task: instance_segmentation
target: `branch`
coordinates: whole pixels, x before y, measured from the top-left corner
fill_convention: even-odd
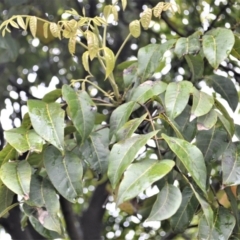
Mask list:
[[[60,202],[62,211],[65,221],[66,225],[66,229],[69,236],[71,240],[75,239],[78,240],[83,240],[83,237],[81,232],[79,226],[77,226],[77,219],[73,211],[71,203],[66,200],[66,199],[61,196],[60,197]]]

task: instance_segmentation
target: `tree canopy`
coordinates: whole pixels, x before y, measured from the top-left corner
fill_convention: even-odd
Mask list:
[[[54,1],[16,0],[6,0],[0,4],[1,21],[0,52],[1,95],[0,158],[0,226],[15,239],[102,239],[151,239],[238,239],[240,233],[239,206],[240,160],[239,156],[240,126],[238,121],[240,69],[240,4],[234,1],[191,1],[161,2],[153,0],[145,1],[113,1],[58,0]]]

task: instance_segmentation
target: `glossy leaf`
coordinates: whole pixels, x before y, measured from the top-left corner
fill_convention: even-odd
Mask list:
[[[115,133],[127,122],[133,110],[135,103],[131,101],[123,104],[116,108],[112,113],[110,117],[110,140],[114,134]]]
[[[217,117],[218,119],[216,111],[212,109],[212,110],[205,115],[198,118],[197,123],[198,121],[198,130],[208,130],[212,128],[216,123],[217,121]]]
[[[176,213],[171,217],[170,222],[172,228],[174,232],[182,232],[188,227],[194,216],[196,210],[199,204],[195,195],[191,188],[187,186],[188,187],[185,187],[182,193],[182,201],[180,206]]]
[[[140,135],[134,136],[123,141],[121,141],[113,145],[109,157],[108,176],[112,186],[115,189],[120,180],[123,173],[133,160],[138,151],[145,145],[147,141],[155,135],[156,135],[157,131],[155,131],[144,135]]]
[[[5,137],[9,144],[10,144],[21,154],[29,150],[30,151],[41,152],[44,141],[43,140],[34,130],[30,130],[20,127],[21,128],[16,128],[6,131],[5,132]]]
[[[215,126],[211,129],[206,131],[199,131],[196,136],[196,146],[202,151],[203,155],[204,158],[206,162],[213,161],[217,161],[219,157],[220,157],[227,147],[228,145],[229,139],[227,133],[224,129]]]
[[[117,203],[118,205],[125,201],[126,201],[133,198],[139,194],[147,188],[153,183],[160,179],[170,172],[175,164],[174,161],[170,160],[163,160],[159,161],[150,159],[146,160],[143,160],[139,162],[135,163],[134,163],[128,168],[124,174],[123,180],[121,181],[118,192],[117,199]]]
[[[181,204],[182,200],[182,195],[179,189],[176,187],[172,185],[167,183],[160,192],[157,197],[157,199],[152,208],[152,210],[148,218],[147,217],[147,221],[161,221],[167,219],[168,219],[174,215],[179,208]]]
[[[173,82],[169,84],[168,84],[165,95],[165,101],[166,111],[168,116],[173,119],[179,115],[183,111],[186,106],[188,102],[189,97],[192,90],[192,84],[191,82],[183,81],[181,82]]]
[[[31,168],[27,161],[25,159],[24,161],[16,162],[8,162],[2,165],[0,171],[0,177],[3,183],[11,190],[17,194],[21,196],[24,196],[26,200],[27,199],[29,198],[30,187],[31,173]]]
[[[200,44],[199,37],[201,34],[202,33],[198,31],[194,33],[187,38],[182,37],[177,40],[174,52],[176,53],[179,58],[187,54],[196,54],[200,49]]]
[[[88,163],[90,168],[99,175],[103,175],[107,172],[108,162],[109,152],[108,147],[108,143],[106,143],[98,132],[97,133],[91,134],[88,140],[82,145],[80,149],[81,155],[84,161]]]
[[[208,113],[211,109],[213,107],[214,101],[213,97],[201,91],[198,91],[195,87],[193,90],[193,102],[191,112],[193,116],[199,117],[204,115]]]
[[[223,60],[227,58],[227,57],[231,51],[235,41],[233,32],[229,29],[223,28],[217,28],[207,32],[203,37],[203,44],[202,42],[203,48],[203,52],[209,63],[214,69],[217,69],[219,65]]]
[[[69,113],[74,125],[81,136],[82,138],[82,142],[84,142],[88,137],[91,133],[94,126],[95,118],[97,109],[94,103],[91,99],[87,92],[83,91],[77,92],[73,89],[67,85],[64,85],[62,89],[63,96],[66,101],[68,105]]]
[[[211,226],[209,226],[207,221],[206,220],[205,216],[204,216],[200,219],[199,226],[199,230],[198,235],[199,239],[229,239],[230,236],[233,230],[236,223],[236,221],[234,217],[230,212],[229,210],[222,207],[219,207],[216,211],[214,218],[214,224]]]
[[[134,107],[134,111],[135,110],[141,106],[140,104],[143,104],[153,97],[158,95],[164,92],[165,91],[167,86],[165,82],[159,81],[154,82],[149,80],[150,81],[146,81],[141,84],[135,89],[133,91],[132,95],[130,99],[131,101],[135,101],[136,103]]]
[[[168,137],[167,135],[163,134],[162,135],[163,139],[166,141],[171,149],[177,156],[191,175],[194,180],[204,193],[206,192],[206,178],[207,180],[206,171],[206,167],[203,156],[200,150],[195,146],[188,142],[184,140],[172,137]]]
[[[223,153],[222,158],[222,162],[223,184],[227,186],[235,185],[239,185],[240,183],[240,147],[238,143],[231,143],[228,147]]]
[[[81,161],[78,156],[71,152],[66,151],[64,156],[62,156],[61,152],[53,146],[49,146],[44,152],[44,157],[43,155],[44,163],[45,167],[48,175],[52,183],[59,193],[64,197],[71,202],[75,202],[77,198],[79,198],[82,193],[82,181],[83,169]]]
[[[146,46],[139,49],[138,54],[138,69],[137,73],[140,78],[142,83],[144,81],[153,75],[155,71],[159,66],[162,60],[163,60],[163,56],[166,51],[172,48],[176,41],[177,40],[172,39],[162,44],[150,44]]]
[[[118,141],[126,139],[132,136],[132,135],[143,121],[147,116],[147,113],[140,118],[136,118],[129,121],[124,124],[116,133],[116,141]]]
[[[49,103],[49,104],[42,101],[36,100],[30,100],[29,99],[28,104],[29,113],[32,125],[34,129],[41,137],[55,146],[61,151],[63,151],[64,139],[63,141],[64,135],[64,112],[61,108],[60,104],[56,103]]]
[[[239,100],[238,93],[234,84],[230,79],[223,76],[216,75],[212,75],[207,77],[206,78],[208,82],[213,88],[216,92],[220,94],[228,103],[229,105],[232,109],[234,111],[236,110]]]
[[[1,182],[0,183],[0,213],[1,213],[11,205],[13,200],[14,193],[9,189]],[[7,217],[8,214],[5,214],[4,217]]]

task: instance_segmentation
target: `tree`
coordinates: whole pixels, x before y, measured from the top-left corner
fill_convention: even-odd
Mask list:
[[[154,238],[171,239],[175,237],[207,239],[223,239],[238,238],[239,232],[238,188],[239,182],[239,125],[235,124],[230,111],[236,111],[239,102],[238,95],[240,43],[239,36],[238,4],[224,3],[214,9],[213,22],[203,22],[202,30],[195,15],[200,12],[203,18],[206,11],[202,11],[200,2],[184,13],[194,25],[181,29],[179,20],[173,25],[174,19],[181,18],[183,23],[189,21],[179,13],[174,14],[176,5],[169,3],[148,1],[139,19],[133,14],[134,19],[126,18],[129,23],[122,18],[125,7],[140,12],[144,1],[133,1],[126,7],[127,0],[120,3],[102,5],[102,15],[98,16],[93,4],[77,11],[73,9],[66,11],[61,20],[52,21],[50,15],[48,20],[37,12],[27,15],[20,12],[16,15],[9,16],[1,25],[4,47],[11,53],[1,60],[3,64],[17,57],[16,50],[20,46],[11,38],[29,30],[33,38],[54,46],[43,51],[49,54],[66,54],[66,48],[76,61],[69,63],[77,78],[69,75],[70,81],[63,77],[58,88],[48,93],[40,99],[35,99],[31,92],[27,92],[27,112],[21,120],[21,125],[9,130],[5,131],[6,144],[0,153],[0,202],[0,223],[11,235],[13,239],[40,239],[39,234],[46,238],[68,237],[72,239],[100,239],[101,234],[106,234],[107,238],[114,238],[111,229],[117,230],[114,236],[121,239],[126,235],[127,221],[130,216],[137,223],[133,227],[136,237]],[[54,75],[60,66],[59,75],[65,75],[62,62],[54,56],[47,65],[38,63],[35,68],[38,78]],[[121,217],[111,216],[111,212],[107,213],[101,205],[112,206],[114,201],[119,208]],[[142,223],[149,221],[161,221],[161,226],[156,231],[147,229]],[[11,77],[11,71],[7,76],[16,90],[21,94],[21,80]],[[153,31],[158,27],[163,28],[165,34],[159,43],[147,43],[156,41],[158,35]],[[137,38],[139,41],[137,55],[132,52],[128,55],[126,49],[131,46],[135,50]],[[124,33],[129,30],[124,39],[116,37],[120,30]],[[149,188],[159,190],[152,197],[147,192]],[[211,87],[213,91],[204,91],[203,84]],[[221,20],[230,12],[228,22]],[[34,53],[36,62],[42,52]],[[59,46],[55,38],[63,39]],[[149,33],[147,40],[145,34],[144,29]],[[179,36],[171,35],[172,30]],[[238,139],[233,142],[234,134]],[[33,65],[31,60],[27,65]],[[43,70],[49,68],[46,74]],[[23,233],[21,227],[26,229]]]

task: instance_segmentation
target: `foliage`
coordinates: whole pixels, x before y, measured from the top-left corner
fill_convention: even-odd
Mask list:
[[[239,126],[235,124],[228,110],[235,111],[239,101],[238,92],[232,80],[227,77],[221,76],[215,72],[223,61],[239,60],[239,32],[222,27],[217,27],[205,32],[197,31],[188,36],[170,39],[165,42],[146,45],[139,49],[136,61],[128,60],[118,65],[118,58],[130,37],[139,38],[142,33],[141,27],[145,30],[149,29],[152,18],[160,18],[162,11],[173,10],[174,4],[160,2],[152,8],[146,8],[138,20],[134,20],[129,23],[129,34],[115,53],[107,43],[108,29],[114,25],[107,20],[113,15],[114,22],[118,22],[118,2],[112,5],[105,5],[102,17],[87,17],[83,8],[81,15],[73,9],[65,12],[70,18],[54,23],[36,16],[16,15],[3,22],[0,27],[3,36],[13,28],[29,29],[34,38],[41,32],[47,41],[53,38],[67,39],[69,52],[74,56],[78,46],[84,49],[82,56],[82,65],[87,74],[84,79],[73,79],[69,85],[65,84],[60,88],[49,93],[40,100],[27,100],[28,112],[25,116],[20,127],[5,131],[6,145],[0,153],[0,202],[0,216],[5,217],[17,204],[11,202],[14,194],[18,195],[24,217],[30,221],[36,231],[47,238],[67,236],[64,220],[59,201],[60,196],[73,203],[77,203],[82,196],[85,182],[96,177],[100,181],[108,181],[108,190],[119,208],[146,221],[161,221],[162,231],[183,234],[193,226],[197,229],[192,236],[201,239],[221,239],[238,238],[240,231],[239,227],[238,192],[231,192],[231,186],[239,185],[239,146],[232,141],[235,134],[239,139]],[[176,55],[180,61],[184,58],[191,75],[190,79],[178,81],[157,79],[155,74],[160,72],[165,61],[166,54]],[[92,66],[97,61],[104,75],[100,81],[108,81],[112,90],[93,83],[93,79],[99,76],[92,73]],[[147,197],[143,201],[140,196],[151,187],[157,187],[159,191],[155,196]],[[94,98],[87,89],[88,84],[102,94],[104,98]],[[224,189],[230,201],[230,207],[226,206],[219,194]],[[200,86],[200,80],[214,89],[214,93],[206,93]],[[104,116],[100,111],[103,107],[108,111]],[[128,1],[122,1],[124,10]]]

